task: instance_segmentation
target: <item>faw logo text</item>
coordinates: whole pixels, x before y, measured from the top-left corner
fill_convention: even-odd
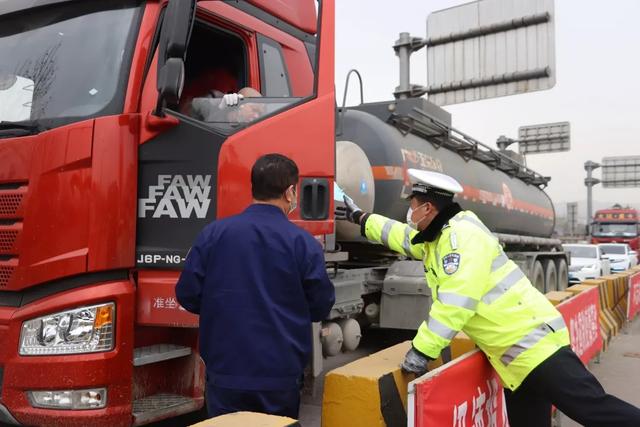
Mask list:
[[[211,187],[211,175],[158,175],[158,184],[149,186],[147,198],[139,199],[139,218],[180,218],[185,219],[195,217],[201,219],[205,218],[211,201],[210,197]]]

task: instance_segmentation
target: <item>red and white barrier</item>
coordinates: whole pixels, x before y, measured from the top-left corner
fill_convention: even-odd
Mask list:
[[[627,310],[627,319],[630,321],[634,319],[636,315],[640,312],[640,272],[632,275],[629,279],[628,303]]]
[[[600,310],[598,288],[594,286],[592,289],[580,293],[557,306],[557,308],[561,313],[570,332],[571,346],[574,351],[579,357],[586,364],[599,353],[602,349],[603,344],[601,331],[599,314]]]
[[[481,351],[476,349],[422,376],[409,384],[408,415],[408,427],[437,426],[469,427],[480,426],[503,427],[508,426],[503,390],[499,377]]]

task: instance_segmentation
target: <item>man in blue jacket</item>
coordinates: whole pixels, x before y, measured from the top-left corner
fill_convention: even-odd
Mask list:
[[[311,322],[324,320],[334,304],[335,292],[327,274],[322,248],[312,235],[288,221],[288,216],[297,206],[298,168],[293,161],[279,154],[268,154],[258,159],[251,170],[253,203],[241,214],[213,222],[203,229],[187,256],[184,269],[176,286],[176,294],[181,305],[189,311],[200,315],[200,350],[207,371],[207,403],[209,415],[214,416],[237,411],[254,411],[298,418],[302,375],[312,350]]]

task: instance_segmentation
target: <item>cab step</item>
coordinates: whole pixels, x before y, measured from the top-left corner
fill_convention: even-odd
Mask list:
[[[135,400],[133,403],[132,415],[134,420],[133,425],[136,426],[142,425],[168,418],[177,416],[198,410],[203,405],[203,399],[197,399],[185,396],[165,393],[160,393]]]
[[[136,348],[134,351],[133,366],[141,366],[145,365],[182,357],[190,355],[192,351],[190,347],[171,344],[158,344],[154,345]]]

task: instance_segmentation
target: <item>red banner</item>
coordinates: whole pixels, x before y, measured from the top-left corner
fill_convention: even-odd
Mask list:
[[[503,390],[499,377],[480,350],[475,350],[435,370],[416,380],[409,385],[409,426],[419,427],[434,426],[470,427],[476,426],[499,427],[508,426]],[[416,413],[411,413],[412,408]]]
[[[592,289],[581,292],[568,300],[560,304],[557,308],[562,314],[570,333],[571,343],[571,347],[584,363],[586,364],[601,351],[603,343],[600,326],[599,313],[600,312],[598,288],[594,286]]]
[[[629,282],[628,307],[627,317],[630,321],[634,319],[636,315],[640,312],[640,273],[636,273],[630,277]]]

